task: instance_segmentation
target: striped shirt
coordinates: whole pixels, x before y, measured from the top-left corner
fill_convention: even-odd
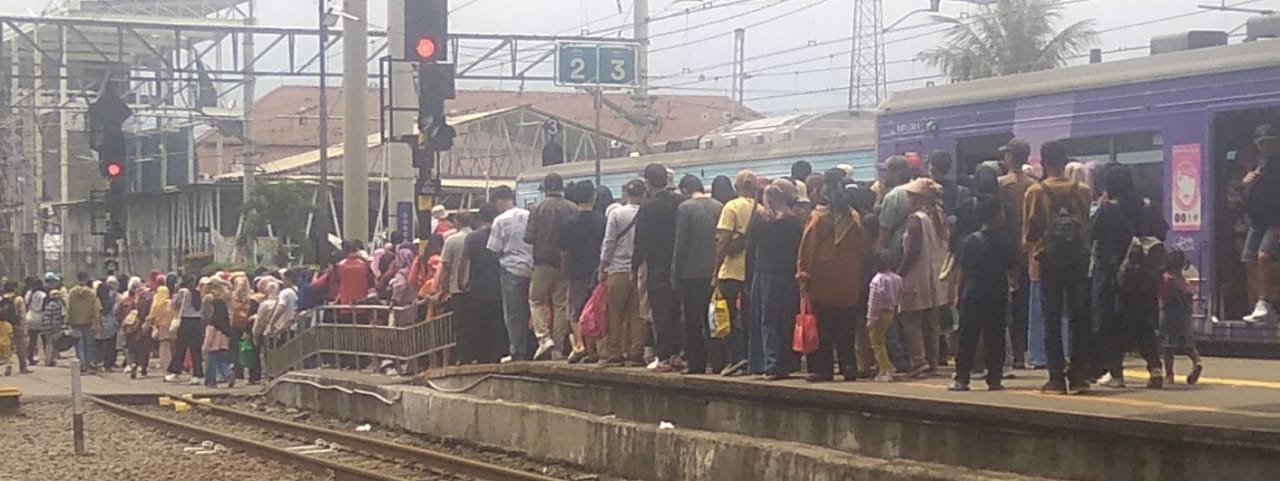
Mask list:
[[[882,272],[876,274],[870,284],[870,289],[867,314],[869,319],[877,319],[882,312],[888,310],[894,312],[898,310],[901,299],[903,284],[902,278],[894,272]]]

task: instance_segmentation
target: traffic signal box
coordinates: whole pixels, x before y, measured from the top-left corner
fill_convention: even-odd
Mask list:
[[[448,34],[448,0],[406,0],[404,22],[405,41],[404,50],[409,60],[417,60],[419,111],[417,126],[419,134],[413,150],[413,164],[417,171],[416,192],[420,201],[418,207],[418,223],[422,226],[430,226],[430,211],[433,198],[438,198],[438,183],[433,181],[433,171],[437,163],[437,153],[451,150],[456,132],[447,122],[445,101],[455,98],[455,65],[448,62],[449,39]]]

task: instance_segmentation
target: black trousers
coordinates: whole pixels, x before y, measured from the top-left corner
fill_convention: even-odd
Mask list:
[[[466,293],[454,294],[451,300],[454,307],[454,323],[457,342],[455,349],[455,358],[458,363],[465,364],[479,363],[484,364],[498,363],[507,350],[508,339],[504,322],[501,300],[477,298]]]
[[[172,374],[179,375],[183,373],[185,356],[189,353],[192,360],[192,372],[194,377],[200,377],[204,374],[202,348],[204,333],[202,319],[194,317],[182,318],[175,340],[171,363],[167,371]]]
[[[105,339],[95,339],[96,347],[95,353],[98,357],[97,361],[101,363],[101,367],[105,369],[116,369],[118,360],[117,337],[115,336]]]
[[[856,379],[857,367],[855,348],[855,341],[852,327],[854,322],[858,322],[858,309],[853,306],[836,306],[813,302],[812,306],[819,330],[819,348],[807,356],[807,365],[810,373],[823,377],[832,377],[834,373],[834,366],[838,362],[841,374],[848,380]],[[790,345],[784,347],[790,350]]]
[[[1015,365],[1025,365],[1029,342],[1028,336],[1029,308],[1029,302],[1031,283],[1026,266],[1019,266],[1020,272],[1019,288],[1013,292],[1012,301],[1007,314],[1010,321],[1008,334],[1012,353],[1012,360]]]
[[[1042,309],[1045,325],[1045,345],[1050,381],[1068,380],[1079,383],[1090,377],[1090,364],[1094,351],[1094,336],[1088,308],[1089,287],[1086,272],[1087,266],[1059,266],[1044,264],[1041,268]],[[1063,348],[1062,335],[1062,326],[1064,311],[1068,318],[1068,325],[1071,335],[1072,362],[1068,368]]]
[[[1005,345],[1007,308],[1005,302],[986,302],[978,300],[961,300],[959,307],[959,344],[958,348],[955,380],[962,384],[969,384],[980,338],[984,348],[984,359],[986,371],[986,381],[989,386],[1000,385],[1002,380],[1005,354],[1004,349]]]
[[[1124,379],[1123,364],[1125,355],[1129,348],[1135,344],[1149,372],[1158,373],[1162,367],[1159,342],[1157,338],[1158,314],[1158,302],[1153,291],[1145,295],[1141,293],[1124,293],[1106,309],[1097,337],[1099,349],[1095,356],[1096,362],[1094,369],[1096,375],[1108,373],[1115,378]]]
[[[681,309],[678,295],[672,283],[671,274],[668,269],[655,269],[651,265],[647,273],[646,286],[648,290],[648,299],[652,315],[654,335],[654,353],[660,359],[665,360],[680,354],[682,341],[684,336],[681,319]]]
[[[707,366],[707,348],[709,341],[709,328],[708,321],[709,305],[711,297],[711,277],[692,279],[680,279],[680,294],[683,314],[682,321],[685,335],[684,342],[684,356],[690,373],[705,373]]]

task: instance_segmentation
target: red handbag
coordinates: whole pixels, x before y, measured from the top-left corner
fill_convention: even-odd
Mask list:
[[[819,349],[819,337],[816,317],[812,312],[809,294],[802,294],[800,301],[800,310],[795,319],[793,334],[792,348],[796,353],[807,355],[812,353]]]

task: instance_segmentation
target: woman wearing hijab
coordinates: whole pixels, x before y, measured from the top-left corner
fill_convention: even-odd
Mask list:
[[[154,348],[154,343],[151,337],[152,330],[148,321],[152,300],[154,294],[146,288],[147,284],[140,279],[135,278],[130,281],[130,287],[125,307],[119,310],[123,312],[122,330],[124,334],[126,358],[126,363],[129,367],[131,379],[137,379],[139,370],[144,378],[148,375],[150,355]]]
[[[393,321],[395,326],[408,326],[413,324],[416,319],[417,309],[410,308],[415,303],[417,293],[410,281],[410,270],[414,262],[414,256],[412,251],[403,249],[398,251],[392,265],[394,273],[390,283],[391,296],[390,300],[393,308]]]
[[[246,365],[242,362],[240,354],[242,344],[247,343],[248,350],[253,352],[251,336],[245,335],[249,330],[249,324],[252,311],[252,302],[248,278],[242,273],[232,277],[232,286],[228,302],[228,306],[231,331],[229,353],[232,369],[238,379],[243,376]]]
[[[950,290],[941,278],[943,266],[948,249],[948,228],[938,200],[942,188],[930,178],[918,178],[903,185],[908,195],[910,211],[905,224],[905,233],[902,240],[903,257],[898,272],[904,278],[900,318],[911,362],[909,376],[916,377],[935,371],[939,365],[939,309],[950,302]]]
[[[170,304],[170,288],[166,285],[167,277],[159,283],[151,302],[151,306],[146,317],[147,324],[151,327],[151,336],[158,346],[159,358],[159,365],[166,368],[172,360],[173,343],[175,338],[176,331],[170,329],[174,319],[174,312]]]
[[[796,278],[803,293],[808,295],[818,322],[819,336],[819,349],[808,356],[809,375],[807,380],[811,382],[826,382],[834,379],[833,365],[838,356],[841,374],[847,382],[857,378],[852,328],[858,319],[857,307],[862,288],[859,282],[866,244],[859,214],[853,209],[851,196],[844,186],[844,173],[836,168],[823,174],[820,188],[816,184],[812,200],[817,203],[805,227],[799,248]]]
[[[788,378],[800,366],[791,348],[794,319],[799,309],[799,288],[796,280],[797,254],[804,228],[804,220],[797,204],[798,194],[795,184],[785,179],[777,179],[764,188],[761,201],[748,227],[747,236],[748,249],[752,258],[752,273],[750,330],[749,369],[766,380],[774,381]]]
[[[95,360],[105,372],[110,372],[116,368],[118,355],[117,340],[121,319],[117,315],[116,305],[121,302],[123,297],[119,291],[119,281],[115,276],[110,276],[96,287],[97,296],[101,306],[100,316],[101,328],[94,336],[97,347],[95,352],[101,356]]]

